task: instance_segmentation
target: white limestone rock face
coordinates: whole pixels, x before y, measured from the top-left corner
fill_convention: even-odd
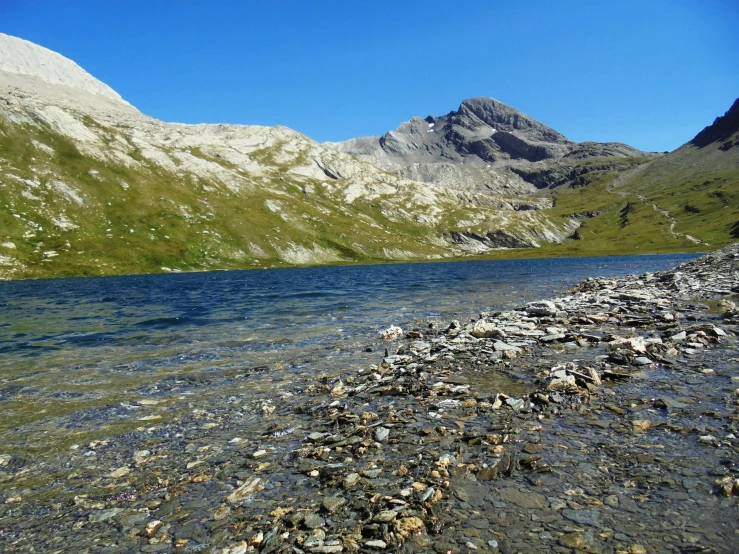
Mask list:
[[[129,105],[120,95],[107,85],[93,77],[74,62],[57,53],[43,47],[19,38],[0,33],[0,70],[15,74],[28,75],[36,77],[49,84],[65,85],[69,87],[80,89],[92,94],[101,96],[122,104]]]

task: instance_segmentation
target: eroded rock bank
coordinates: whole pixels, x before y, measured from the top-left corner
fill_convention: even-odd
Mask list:
[[[739,315],[735,302],[739,289],[739,245],[734,245],[666,272],[615,279],[589,279],[561,297],[534,302],[515,310],[480,314],[475,320],[402,332],[397,326],[386,332],[386,351],[376,365],[326,374],[293,384],[298,394],[281,392],[230,395],[221,392],[170,424],[143,428],[115,440],[74,446],[57,464],[58,475],[43,485],[12,486],[31,461],[0,455],[5,504],[0,509],[0,541],[12,550],[113,552],[326,553],[353,552],[734,552],[739,541],[735,523],[739,514],[739,356],[736,351]]]

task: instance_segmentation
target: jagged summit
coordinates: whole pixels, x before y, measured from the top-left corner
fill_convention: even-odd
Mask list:
[[[513,108],[491,97],[475,97],[463,101],[458,109],[441,116],[415,117],[380,137],[366,137],[333,144],[335,148],[368,160],[404,177],[477,194],[487,192],[526,194],[544,186],[542,179],[531,176],[552,172],[550,165],[560,163],[567,165],[566,175],[571,173],[569,166],[583,160],[595,158],[649,156],[641,151],[620,143],[575,143],[560,133]],[[553,182],[567,182],[558,177]]]
[[[127,106],[131,106],[120,95],[107,85],[96,79],[74,62],[57,53],[23,39],[0,33],[0,70],[14,74],[32,76],[52,85],[63,85],[80,90],[118,102]],[[0,74],[0,80],[4,79]]]
[[[498,130],[516,133],[532,140],[560,143],[572,143],[566,137],[515,109],[491,97],[475,97],[463,101],[457,111],[448,115],[475,117],[485,124],[494,127]]]
[[[734,101],[730,109],[722,116],[716,118],[712,124],[706,127],[691,140],[690,143],[701,148],[715,142],[722,142],[721,149],[727,150],[735,146],[739,146],[739,140],[736,136],[739,131],[739,98]]]

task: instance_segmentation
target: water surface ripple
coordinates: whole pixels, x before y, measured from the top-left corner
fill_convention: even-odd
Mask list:
[[[6,282],[0,285],[0,441],[16,453],[30,447],[49,448],[63,441],[72,424],[78,433],[110,421],[113,408],[144,396],[166,396],[174,379],[179,383],[178,393],[227,384],[230,373],[261,370],[264,387],[281,372],[330,369],[376,362],[383,345],[377,340],[378,330],[395,323],[406,329],[466,318],[480,310],[499,309],[550,296],[590,276],[615,276],[666,269],[696,256],[691,254],[673,255],[352,266]],[[105,433],[117,433],[125,428],[107,425]]]

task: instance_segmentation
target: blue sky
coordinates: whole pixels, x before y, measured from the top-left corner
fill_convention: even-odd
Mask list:
[[[647,150],[673,150],[727,110],[739,93],[739,3],[734,0],[670,1],[531,0],[485,1],[383,0],[223,1],[157,0],[0,0],[0,32],[24,38],[63,54],[106,83],[143,112],[166,121],[286,125],[322,142],[387,132],[412,116],[441,115],[457,108],[462,99],[477,96],[493,96],[575,140],[620,141]]]

